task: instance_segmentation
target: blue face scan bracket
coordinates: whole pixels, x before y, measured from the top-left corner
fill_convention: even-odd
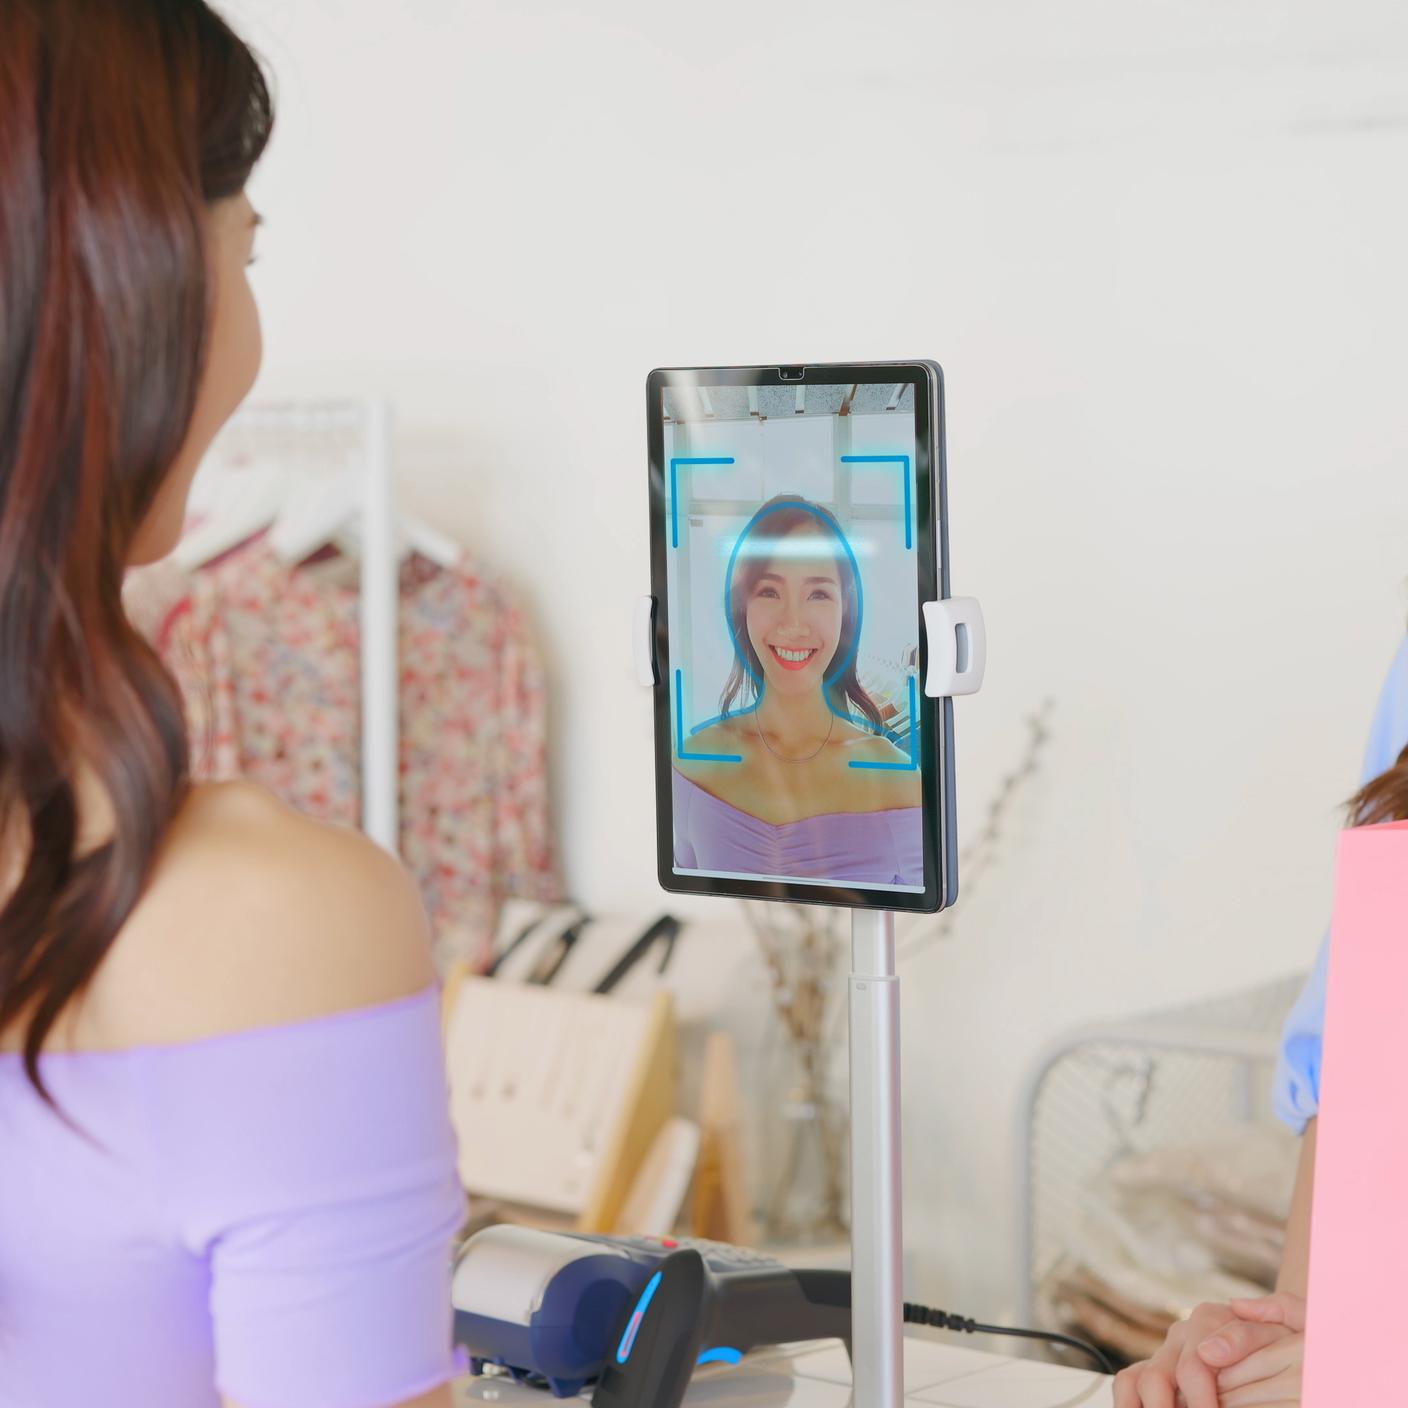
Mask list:
[[[687,751],[685,746],[683,670],[677,668],[674,673],[675,677],[675,708],[676,754],[680,759],[688,761],[707,761],[742,764],[742,755],[698,752]],[[702,725],[691,731],[691,735],[698,732],[708,725]]]
[[[911,673],[907,678],[910,726],[907,742],[908,761],[891,762],[852,760],[848,763],[849,768],[899,772],[918,771],[920,766],[918,746],[919,721],[917,715],[917,693],[915,676]]]
[[[678,469],[682,466],[688,467],[730,465],[736,462],[733,456],[721,456],[719,457],[674,457],[670,461],[671,546],[675,548],[679,547],[678,514]]]
[[[912,497],[910,465],[911,460],[909,455],[842,455],[839,461],[844,464],[897,464],[901,466],[904,498],[904,518],[905,546],[907,550],[913,550]]]

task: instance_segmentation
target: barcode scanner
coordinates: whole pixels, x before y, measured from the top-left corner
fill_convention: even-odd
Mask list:
[[[594,1408],[675,1408],[682,1402],[696,1366],[717,1362],[735,1363],[751,1349],[794,1341],[839,1338],[851,1347],[850,1272],[796,1271],[766,1257],[740,1249],[706,1244],[679,1248],[666,1257],[622,1319],[592,1399]]]

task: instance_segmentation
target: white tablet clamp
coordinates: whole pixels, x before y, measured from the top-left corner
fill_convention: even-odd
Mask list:
[[[849,979],[851,1134],[852,1356],[855,1408],[903,1408],[903,1317],[899,979],[897,974],[894,914],[876,910],[852,911],[852,969]],[[923,617],[928,649],[928,665],[923,684],[926,697],[942,698],[976,693],[982,686],[986,664],[986,634],[980,605],[974,598],[949,598],[924,604]],[[654,643],[655,599],[647,595],[636,602],[634,641],[636,678],[643,687],[657,684]]]

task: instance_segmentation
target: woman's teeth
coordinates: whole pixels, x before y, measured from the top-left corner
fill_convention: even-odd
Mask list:
[[[774,645],[770,647],[776,659],[784,668],[793,670],[803,668],[816,652],[816,648],[808,649],[795,649],[783,648]]]

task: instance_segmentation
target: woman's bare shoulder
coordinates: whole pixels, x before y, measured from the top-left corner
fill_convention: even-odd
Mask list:
[[[170,830],[146,891],[100,970],[84,1015],[96,1024],[103,1045],[174,1042],[264,1025],[298,1021],[408,995],[433,982],[427,920],[417,889],[400,863],[358,833],[306,817],[254,784],[239,782],[196,786]]]

